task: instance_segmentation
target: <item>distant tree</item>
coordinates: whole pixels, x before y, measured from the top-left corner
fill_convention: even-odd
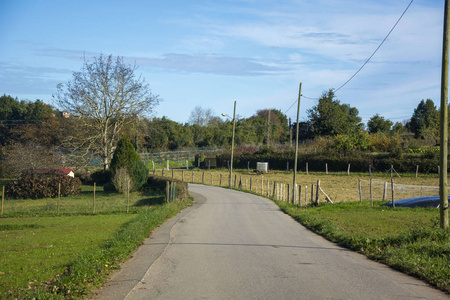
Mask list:
[[[406,130],[405,126],[400,122],[396,122],[392,127],[392,132],[397,134],[405,132]]]
[[[393,122],[389,120],[383,119],[385,118],[379,115],[380,114],[375,114],[374,116],[370,118],[367,124],[368,129],[369,133],[388,132],[391,128],[393,124]]]
[[[307,111],[312,130],[315,136],[328,135],[348,134],[353,132],[360,131],[362,126],[361,119],[358,115],[358,111],[357,109],[346,104],[340,104],[340,101],[335,98],[334,91],[331,89],[322,94],[317,105]]]
[[[101,55],[92,62],[85,60],[81,71],[73,73],[72,78],[64,85],[59,83],[54,99],[61,109],[69,112],[73,115],[78,116],[77,125],[79,132],[70,136],[67,140],[67,146],[71,148],[74,153],[85,154],[91,157],[100,156],[103,162],[104,170],[109,168],[112,152],[120,135],[121,130],[137,117],[150,113],[154,107],[160,101],[159,97],[151,93],[149,86],[140,76],[136,77],[137,66],[126,65],[122,57],[117,57],[114,61],[112,55],[106,56]]]
[[[415,138],[437,137],[439,132],[439,113],[431,99],[427,99],[426,101],[422,100],[418,105],[413,114],[407,126],[410,131],[414,133]]]
[[[189,119],[189,124],[193,125],[206,126],[210,125],[210,123],[213,119],[214,118],[213,114],[214,114],[213,110],[210,108],[203,108],[199,106],[196,106],[191,112]]]

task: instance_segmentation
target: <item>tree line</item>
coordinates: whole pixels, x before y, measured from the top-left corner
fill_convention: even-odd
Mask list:
[[[194,107],[186,124],[176,122],[166,117],[158,118],[148,116],[162,99],[151,91],[148,83],[136,73],[137,67],[125,64],[122,58],[102,55],[91,61],[85,60],[82,70],[73,74],[72,78],[66,83],[58,85],[53,99],[55,106],[49,105],[40,100],[25,101],[6,95],[0,96],[0,156],[3,175],[17,176],[17,172],[24,169],[57,166],[82,166],[97,161],[107,170],[119,138],[125,136],[132,140],[138,152],[174,150],[198,147],[230,147],[233,127],[231,119],[216,116],[210,108]],[[357,108],[341,103],[331,88],[322,94],[316,105],[307,111],[308,120],[299,124],[299,140],[326,139],[329,147],[343,153],[354,150],[365,150],[372,146],[372,150],[389,151],[392,144],[399,145],[406,135],[413,136],[415,140],[432,145],[439,137],[439,111],[431,99],[421,100],[408,121],[395,123],[377,114],[371,117],[365,126],[362,122]],[[259,109],[249,118],[236,117],[235,145],[245,145],[268,146],[281,144],[290,145],[296,134],[296,126],[278,108]]]

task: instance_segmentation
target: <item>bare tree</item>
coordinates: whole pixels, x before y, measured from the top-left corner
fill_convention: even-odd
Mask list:
[[[205,109],[199,106],[196,106],[191,112],[189,119],[189,123],[192,125],[197,124],[195,125],[204,126],[208,126],[210,122],[214,117],[214,113],[212,109],[211,108],[207,108]]]
[[[114,60],[112,55],[106,56],[101,55],[92,62],[85,60],[81,71],[73,73],[72,78],[65,84],[58,84],[56,93],[53,97],[56,103],[64,110],[78,117],[74,125],[79,127],[77,133],[67,137],[66,141],[73,153],[84,154],[91,157],[100,156],[103,162],[104,169],[108,170],[113,151],[122,129],[137,117],[150,113],[160,100],[158,96],[152,94],[149,86],[141,76],[136,77],[135,73],[137,67],[124,64],[123,57],[118,57]]]

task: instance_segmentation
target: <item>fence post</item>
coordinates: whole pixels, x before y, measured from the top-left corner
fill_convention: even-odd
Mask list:
[[[417,164],[416,169],[416,176],[415,176],[417,179],[418,175],[418,171],[419,167]]]
[[[301,206],[301,191],[302,193],[301,189],[301,185],[299,185],[298,188],[299,199],[298,200],[299,206]]]
[[[286,167],[287,168],[287,172],[289,172],[289,162],[288,160]]]
[[[5,186],[3,186],[2,190],[2,194],[1,209],[1,215],[3,215],[4,205],[4,200],[5,190]]]
[[[167,170],[171,169],[169,167],[169,160],[167,160]]]
[[[235,173],[234,184],[234,188],[236,188],[237,180],[237,176]]]
[[[269,194],[269,190],[270,182],[268,179],[267,181],[266,185],[267,183],[267,187],[266,191],[267,197],[271,196]]]
[[[182,171],[182,182],[184,182],[184,170],[180,170]]]
[[[371,165],[369,163],[369,176],[371,176]]]
[[[213,177],[212,173],[210,173],[211,179],[211,185],[213,185]]]
[[[290,184],[287,184],[287,188],[286,195],[287,195],[286,202],[289,203],[290,203],[290,191],[291,193],[290,188]]]
[[[166,181],[166,203],[168,203],[170,199],[169,198],[170,194],[169,193],[169,181]]]
[[[362,202],[362,192],[361,183],[361,179],[358,179],[358,184],[359,194],[360,202]]]
[[[249,172],[249,168],[250,162],[248,160],[247,169],[248,173]]]
[[[308,162],[306,162],[306,175],[308,175]]]
[[[311,184],[311,196],[310,200],[312,206],[313,205],[314,197],[314,184]]]
[[[392,200],[392,207],[395,208],[394,193],[394,182],[392,177],[391,179],[391,184]]]
[[[129,199],[130,185],[129,187],[130,183],[130,180],[127,180],[127,208],[126,210],[128,214],[129,212],[129,200],[131,199]]]
[[[348,167],[347,174],[350,175],[350,164],[348,164]]]
[[[250,191],[252,191],[253,184],[252,177],[250,177]]]
[[[94,182],[93,198],[93,214],[95,214],[95,200],[96,200],[95,198],[96,194],[95,196],[96,192],[96,182]]]
[[[370,182],[370,201],[372,208],[373,206],[373,180],[371,177]]]
[[[273,186],[272,197],[274,197],[276,192],[276,181],[273,181]]]
[[[162,170],[162,177],[164,177],[164,167]]]
[[[319,206],[319,202],[320,188],[320,180],[317,181],[316,194],[316,205]]]
[[[192,171],[192,183],[194,183],[194,171]]]
[[[172,169],[172,179],[174,179],[174,169]]]
[[[206,173],[202,172],[202,184],[206,183],[205,182],[204,177],[204,174]]]
[[[61,187],[61,183],[58,183],[58,196],[57,211],[57,215],[59,215],[60,207],[60,195]]]
[[[222,174],[220,174],[220,179],[219,186],[223,185],[222,184]]]
[[[386,201],[387,189],[387,182],[384,182],[384,186],[383,197],[383,201]]]
[[[255,192],[256,194],[258,191],[258,179],[256,179]]]
[[[305,208],[307,205],[307,196],[308,194],[307,190],[308,186],[306,184],[305,186]]]
[[[328,175],[328,165],[326,162],[325,166],[326,170],[326,174]]]

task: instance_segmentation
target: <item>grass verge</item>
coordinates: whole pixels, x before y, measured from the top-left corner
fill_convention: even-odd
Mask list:
[[[279,201],[275,201],[284,212],[290,215],[306,227],[332,241],[363,254],[371,259],[381,262],[405,273],[421,279],[450,294],[450,230],[440,229],[436,215],[436,209],[411,208],[388,208],[377,205],[371,207],[369,203],[343,203],[305,208]]]
[[[31,250],[23,257],[18,257],[15,263],[19,265],[19,273],[25,274],[25,278],[16,281],[14,274],[8,274],[9,270],[0,272],[3,288],[0,295],[2,299],[73,299],[85,297],[94,288],[102,285],[107,279],[112,270],[117,269],[142,242],[150,235],[151,231],[169,218],[175,215],[190,203],[184,202],[176,202],[162,205],[156,205],[137,214],[53,217],[41,222],[36,220],[42,220],[46,218],[20,218],[28,222],[20,222],[20,219],[12,218],[3,219],[2,236],[5,231],[12,235],[19,231],[23,236],[27,236],[22,245],[17,247]],[[60,242],[69,240],[68,235],[79,235],[69,243],[77,243],[76,247],[64,247]],[[58,258],[54,266],[48,266],[43,263],[50,255]],[[52,236],[53,241],[35,234],[40,230]],[[55,247],[57,245],[65,249],[56,249],[50,254],[42,249]],[[17,253],[13,250],[8,252],[12,255],[8,260]],[[26,274],[33,274],[33,279],[28,278]],[[35,274],[46,274],[38,278]],[[89,239],[81,243],[80,239]],[[70,229],[70,224],[77,228]],[[7,252],[2,252],[2,259]],[[29,257],[31,253],[36,256]],[[8,224],[3,220],[9,220]],[[90,225],[89,229],[84,227]],[[101,229],[103,223],[105,228]],[[15,239],[14,235],[9,237]],[[106,221],[110,219],[116,221]],[[10,240],[5,240],[6,244]]]

